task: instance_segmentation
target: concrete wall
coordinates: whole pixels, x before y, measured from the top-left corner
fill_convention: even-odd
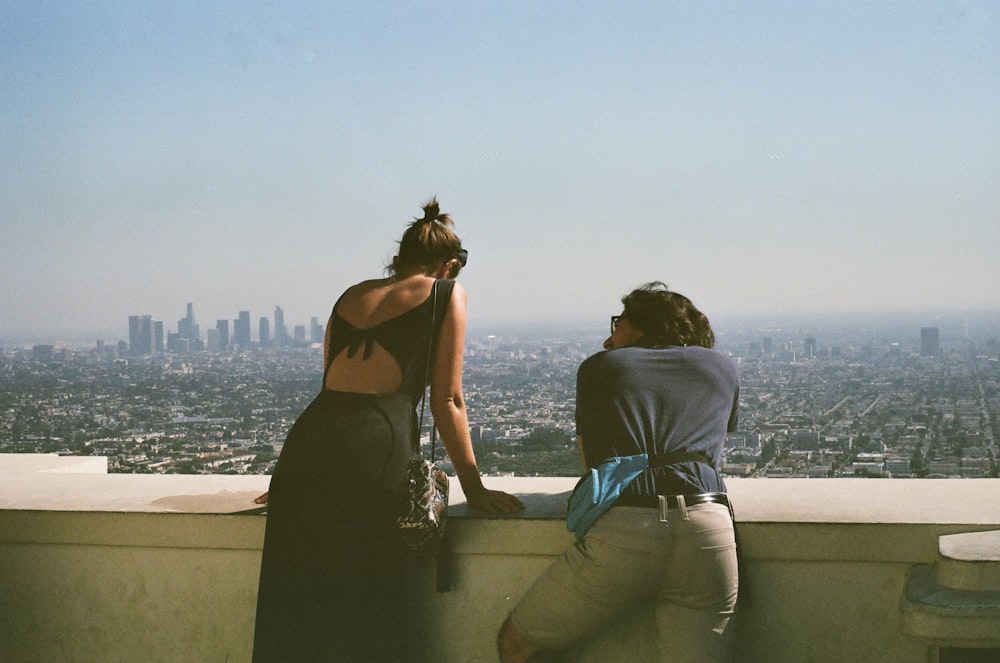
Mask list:
[[[0,511],[0,659],[3,663],[75,661],[248,661],[250,656],[263,518],[252,517],[167,514]]]
[[[213,661],[233,663],[250,659],[256,587],[264,520],[261,516],[168,512],[11,508],[10,482],[5,482],[0,500],[0,663],[39,661]],[[939,534],[1000,528],[1000,481],[816,480],[733,480],[731,484],[747,566],[743,580],[751,590],[753,606],[738,614],[736,626],[738,660],[776,663],[818,661],[926,662],[933,659],[933,643],[904,633],[900,603],[911,570],[935,561]],[[558,517],[571,479],[518,479],[487,482],[519,494],[529,507],[525,514],[513,517],[476,516],[468,511],[460,494],[453,495],[450,543],[453,554],[453,591],[435,594],[433,568],[422,569],[415,620],[423,624],[433,645],[428,661],[495,661],[494,638],[497,627],[534,578],[573,540]],[[193,477],[182,486],[186,492],[232,503],[233,494],[251,493],[238,477]],[[150,493],[176,492],[176,485],[144,476]],[[623,653],[620,641],[603,643],[605,652]],[[170,496],[150,494],[139,501],[145,505]],[[115,489],[114,477],[107,475],[105,489]],[[622,660],[642,660],[633,652]]]

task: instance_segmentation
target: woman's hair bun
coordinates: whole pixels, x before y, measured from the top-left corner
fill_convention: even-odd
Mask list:
[[[453,223],[449,215],[441,213],[436,196],[422,206],[425,215],[421,218],[414,218],[405,231],[399,243],[399,251],[392,265],[387,268],[391,274],[396,274],[400,268],[415,266],[429,267],[436,262],[453,258],[462,247],[461,241],[450,227]]]
[[[424,213],[423,218],[417,219],[418,222],[427,223],[439,222],[444,225],[448,226],[452,225],[452,221],[449,215],[441,213],[439,204],[435,197],[422,206]]]

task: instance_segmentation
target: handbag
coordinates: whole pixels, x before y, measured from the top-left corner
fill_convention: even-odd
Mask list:
[[[424,459],[419,452],[419,433],[422,429],[426,397],[426,388],[421,401],[421,408],[413,455],[409,461],[400,491],[400,504],[397,525],[404,546],[415,552],[420,553],[433,549],[438,540],[442,537],[446,526],[449,489],[449,480],[444,471],[435,464],[436,426],[431,429],[431,460]],[[432,291],[433,307],[430,338],[424,384],[428,383],[434,341],[438,303],[438,281],[435,281]]]
[[[409,460],[402,488],[401,503],[401,512],[397,520],[402,541],[405,546],[415,552],[424,552],[432,548],[443,535],[447,520],[449,481],[445,472],[432,461],[416,456]]]
[[[577,541],[583,537],[592,524],[611,507],[624,488],[649,466],[648,456],[643,454],[621,457],[613,457],[586,472],[577,483],[567,502],[566,529],[575,532]]]

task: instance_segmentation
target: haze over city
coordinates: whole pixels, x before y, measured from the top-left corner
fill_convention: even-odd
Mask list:
[[[690,297],[712,317],[755,314],[996,310],[1000,269],[995,254],[1000,236],[1000,2],[754,3],[437,2],[433,3],[44,3],[13,0],[0,3],[0,338],[44,342],[66,337],[125,339],[127,316],[147,314],[173,328],[191,301],[204,328],[249,309],[254,321],[282,306],[291,324],[325,316],[344,286],[380,275],[404,226],[436,194],[471,254],[463,275],[472,322],[604,320],[618,309],[620,295],[642,282],[659,278]]]

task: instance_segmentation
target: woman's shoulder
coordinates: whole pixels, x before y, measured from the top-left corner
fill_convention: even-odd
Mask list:
[[[386,279],[370,279],[361,281],[349,286],[344,290],[339,299],[341,300],[366,293],[381,287],[385,287]]]

